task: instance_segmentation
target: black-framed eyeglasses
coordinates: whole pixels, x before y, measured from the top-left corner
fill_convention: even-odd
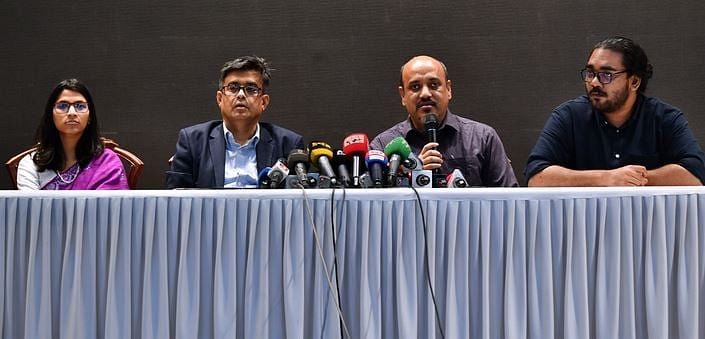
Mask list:
[[[237,83],[231,83],[226,85],[221,88],[224,94],[231,96],[237,95],[241,91],[239,90],[244,90],[245,96],[257,96],[261,93],[263,93],[263,89],[255,85],[249,84],[244,86]]]
[[[582,80],[586,82],[591,82],[597,77],[599,82],[604,85],[610,83],[616,75],[627,72],[627,70],[620,71],[616,72],[610,72],[604,71],[598,72],[594,70],[585,68],[580,71],[580,75]]]
[[[63,102],[64,101],[55,103],[54,108],[56,112],[64,114],[69,112],[70,108],[73,107],[76,113],[84,113],[88,112],[89,108],[88,103],[86,102],[75,102],[73,103]]]

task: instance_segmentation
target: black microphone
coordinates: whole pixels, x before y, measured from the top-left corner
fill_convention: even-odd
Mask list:
[[[271,169],[268,174],[271,182],[270,184],[271,188],[279,188],[286,178],[289,173],[289,169],[286,164],[287,162],[285,158],[280,158],[272,165]]]
[[[427,134],[428,142],[432,142],[437,143],[437,134],[438,124],[437,115],[432,112],[428,112],[425,116],[424,126]]]
[[[432,142],[437,143],[437,130],[439,125],[438,123],[437,116],[434,112],[430,112],[425,115],[424,126],[427,134],[428,142]],[[433,187],[446,187],[447,184],[445,175],[440,174],[440,169],[433,169]]]
[[[315,179],[309,178],[307,174],[308,166],[308,153],[301,149],[293,149],[290,153],[288,158],[288,162],[290,166],[294,166],[294,168],[300,184],[305,188],[308,188],[315,185]]]
[[[271,180],[268,175],[272,168],[268,167],[264,167],[259,173],[258,178],[258,187],[261,188],[271,188]]]
[[[334,151],[333,161],[333,165],[337,168],[338,177],[341,184],[345,187],[351,187],[352,183],[351,177],[347,167],[349,162],[349,158],[342,150],[338,149]]]

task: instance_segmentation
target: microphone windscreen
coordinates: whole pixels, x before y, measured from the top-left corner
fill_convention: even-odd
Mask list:
[[[304,163],[302,164],[307,165],[309,161],[308,153],[305,151],[301,149],[293,149],[290,153],[287,161],[289,165],[289,167],[293,167],[297,164],[300,163]]]
[[[365,158],[366,163],[368,168],[371,168],[372,164],[380,164],[384,166],[386,166],[388,162],[388,160],[384,152],[377,150],[369,150]]]
[[[310,142],[308,147],[310,155],[310,159],[312,163],[317,164],[319,157],[324,156],[330,159],[334,158],[333,157],[333,152],[332,147],[328,144],[324,142],[318,141]]]
[[[367,135],[363,133],[353,133],[344,139],[343,144],[343,149],[344,153],[350,156],[364,156],[369,149],[369,143]]]
[[[400,155],[402,161],[406,160],[411,152],[410,146],[406,140],[402,137],[396,137],[387,144],[384,149],[384,152],[387,157],[391,157],[392,154],[396,154]]]

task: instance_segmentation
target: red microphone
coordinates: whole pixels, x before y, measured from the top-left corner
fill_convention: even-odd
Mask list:
[[[359,187],[360,167],[360,158],[365,156],[369,149],[369,143],[367,135],[363,133],[353,133],[346,137],[343,142],[343,152],[347,155],[352,157],[353,161],[352,173],[353,179],[353,187]]]

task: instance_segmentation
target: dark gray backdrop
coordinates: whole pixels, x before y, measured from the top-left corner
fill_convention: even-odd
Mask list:
[[[397,93],[398,69],[410,57],[421,53],[436,56],[447,64],[453,84],[452,111],[495,127],[503,141],[522,184],[525,160],[552,108],[584,91],[577,75],[587,59],[589,48],[602,38],[617,34],[632,37],[644,47],[656,69],[648,94],[660,97],[684,110],[699,141],[705,140],[705,127],[703,85],[705,81],[705,2],[692,0],[675,3],[654,0],[618,2],[602,1],[454,1],[450,2],[372,1],[292,1],[254,0],[246,2],[213,0],[195,1],[31,1],[0,4],[0,68],[3,80],[0,89],[4,113],[0,130],[0,159],[4,160],[30,145],[49,92],[58,81],[72,76],[86,81],[94,96],[103,134],[138,154],[146,164],[139,188],[163,188],[167,160],[173,152],[179,128],[220,116],[214,97],[221,64],[243,53],[267,57],[277,71],[273,74],[270,106],[262,118],[300,132],[306,140],[321,139],[339,147],[347,132],[361,131],[373,136],[406,117]],[[0,188],[11,188],[5,170],[0,173]]]

